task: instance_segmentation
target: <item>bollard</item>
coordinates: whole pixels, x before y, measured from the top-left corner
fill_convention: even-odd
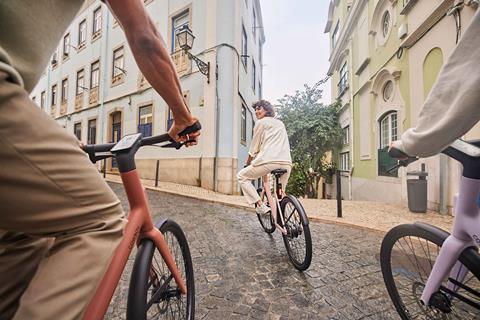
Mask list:
[[[340,170],[337,170],[336,173],[336,182],[337,200],[337,216],[338,218],[342,218],[342,205],[341,186],[341,179]]]
[[[155,187],[158,187],[158,183],[159,167],[159,160],[156,161],[156,166],[155,181]]]
[[[106,178],[106,159],[103,159],[103,178]]]

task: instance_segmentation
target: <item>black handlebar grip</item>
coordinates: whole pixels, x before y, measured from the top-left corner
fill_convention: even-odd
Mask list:
[[[188,127],[178,134],[181,138],[181,136],[186,136],[188,134],[201,130],[202,127],[199,121],[196,121],[194,124]]]
[[[410,158],[407,154],[396,148],[392,147],[388,150],[388,152],[389,156],[393,158],[398,159]]]

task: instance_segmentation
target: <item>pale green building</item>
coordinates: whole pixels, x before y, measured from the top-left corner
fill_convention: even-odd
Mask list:
[[[457,39],[468,25],[476,9],[474,2],[444,0],[331,0],[329,10],[329,16],[325,31],[330,35],[331,49],[329,73],[332,77],[332,97],[341,100],[341,124],[344,129],[344,144],[337,161],[342,171],[342,195],[346,199],[379,201],[407,205],[406,171],[419,170],[422,163],[425,163],[429,181],[428,194],[428,208],[445,212],[452,205],[460,170],[457,164],[443,156],[437,156],[419,161],[408,168],[391,173],[386,172],[395,162],[388,157],[386,150],[391,141],[398,139],[405,130],[415,124],[422,106],[443,64],[455,47]],[[477,129],[473,129],[468,135],[477,136]],[[459,2],[463,4],[455,6]]]

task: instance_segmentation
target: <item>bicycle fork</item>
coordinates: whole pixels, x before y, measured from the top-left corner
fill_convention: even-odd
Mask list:
[[[479,209],[476,202],[480,189],[480,180],[462,177],[460,182],[459,197],[455,209],[456,214],[453,233],[444,241],[438,256],[431,271],[422,293],[421,300],[425,305],[437,307],[439,309],[445,311],[444,308],[449,307],[444,305],[444,301],[440,301],[436,299],[435,294],[440,288],[443,279],[449,274],[451,279],[459,283],[463,282],[468,270],[458,259],[464,249],[475,244],[473,240],[475,230],[479,223]],[[453,282],[449,280],[447,284],[447,289],[454,293],[458,290],[459,286]]]

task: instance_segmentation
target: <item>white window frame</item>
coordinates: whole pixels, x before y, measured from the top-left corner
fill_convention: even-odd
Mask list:
[[[379,145],[381,150],[388,147],[392,141],[398,140],[398,114],[395,110],[383,116],[379,121]]]
[[[100,77],[100,60],[96,60],[95,62],[91,63],[90,70],[90,89],[93,89],[99,87]],[[93,67],[96,66],[96,68]]]

